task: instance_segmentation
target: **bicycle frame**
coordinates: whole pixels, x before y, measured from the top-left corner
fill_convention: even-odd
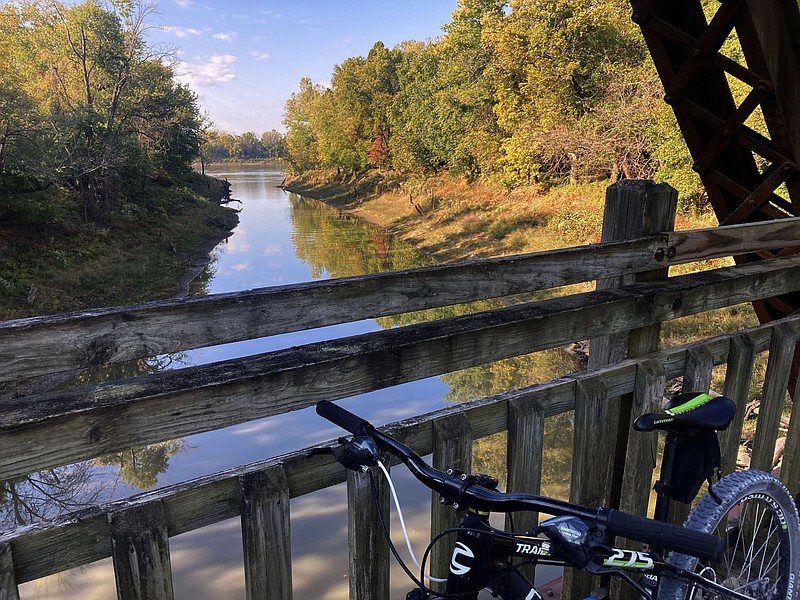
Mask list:
[[[457,528],[448,531],[456,533],[445,592],[442,598],[455,598],[477,600],[480,589],[489,588],[506,600],[544,600],[535,586],[517,569],[524,564],[582,568],[595,574],[622,577],[646,599],[656,598],[658,589],[658,582],[662,576],[676,577],[702,588],[723,593],[728,597],[747,600],[751,597],[727,589],[694,573],[682,570],[667,562],[656,552],[644,550],[640,551],[622,548],[606,548],[595,553],[590,563],[577,564],[573,556],[567,555],[551,538],[506,532],[492,528],[488,522],[488,515],[468,510]],[[647,587],[638,584],[629,576],[636,573],[641,574],[647,579]],[[514,559],[523,559],[515,564]]]

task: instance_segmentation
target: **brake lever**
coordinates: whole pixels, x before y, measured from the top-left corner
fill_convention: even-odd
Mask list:
[[[340,437],[337,441],[344,447],[339,453],[332,447],[313,448],[307,452],[306,457],[310,458],[317,455],[324,455],[329,454],[333,456],[334,460],[348,469],[363,472],[367,472],[370,466],[377,464],[378,458],[378,450],[374,440],[367,436],[355,436],[349,440]]]

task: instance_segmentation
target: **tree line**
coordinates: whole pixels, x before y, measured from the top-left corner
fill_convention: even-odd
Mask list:
[[[199,151],[203,122],[194,92],[175,82],[168,55],[147,46],[144,37],[148,18],[155,8],[145,0],[86,0],[82,2],[13,0],[0,6],[0,194],[0,216],[24,211],[31,200],[24,194],[55,188],[67,190],[80,200],[86,220],[98,220],[127,203],[137,203],[150,182],[186,174]]]
[[[638,27],[631,22],[628,0],[460,0],[441,37],[428,42],[410,41],[391,49],[377,41],[366,57],[354,57],[334,66],[330,86],[322,86],[305,77],[285,105],[286,144],[290,168],[296,173],[323,168],[349,174],[372,168],[431,173],[446,170],[469,178],[491,178],[510,188],[523,185],[604,178],[658,177],[675,185],[683,194],[698,194],[701,189],[671,110],[661,100],[663,92]]]
[[[201,159],[204,163],[208,163],[229,160],[257,160],[281,158],[286,157],[286,150],[285,135],[273,129],[258,136],[253,132],[246,132],[239,135],[222,132],[214,130],[210,130],[205,133],[201,147]]]

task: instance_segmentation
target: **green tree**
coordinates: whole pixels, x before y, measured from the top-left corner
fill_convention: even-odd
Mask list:
[[[314,85],[308,77],[300,80],[300,90],[292,94],[285,107],[283,122],[287,130],[286,142],[289,167],[293,172],[302,173],[320,165],[319,158],[317,136],[311,125],[311,120],[315,112],[315,105],[322,94],[320,86]]]

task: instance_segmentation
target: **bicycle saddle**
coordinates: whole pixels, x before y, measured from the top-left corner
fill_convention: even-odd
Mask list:
[[[646,431],[661,430],[677,433],[690,433],[702,430],[725,430],[733,419],[736,407],[733,401],[723,396],[712,397],[707,394],[695,392],[679,394],[669,401],[664,412],[642,414],[634,421],[633,428],[638,431]]]

